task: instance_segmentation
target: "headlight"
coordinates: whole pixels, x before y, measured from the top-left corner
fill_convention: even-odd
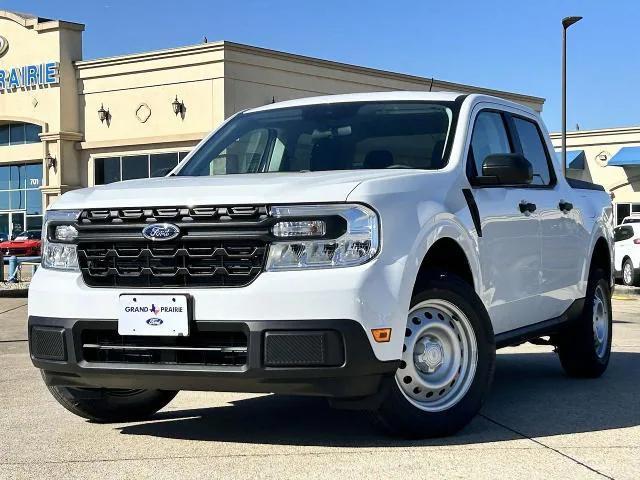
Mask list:
[[[78,271],[77,250],[76,245],[72,243],[76,240],[78,233],[74,225],[80,215],[80,211],[72,210],[51,210],[46,212],[44,222],[42,245],[42,267],[46,268],[62,270]]]
[[[266,269],[268,271],[327,268],[356,266],[366,263],[375,256],[379,248],[379,231],[377,214],[371,209],[361,205],[338,204],[340,205],[318,205],[276,206],[271,208],[271,215],[279,220],[273,226],[272,233],[278,239],[270,246]]]

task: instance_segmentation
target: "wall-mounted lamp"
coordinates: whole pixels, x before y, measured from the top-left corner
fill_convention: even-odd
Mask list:
[[[55,170],[57,165],[57,161],[55,157],[54,157],[48,152],[45,158],[46,162],[47,168],[52,168]]]
[[[176,95],[175,99],[172,103],[172,105],[173,111],[176,116],[179,114],[183,114],[185,109],[184,102],[178,100],[177,95]]]
[[[101,123],[104,123],[104,121],[109,119],[110,115],[109,110],[105,110],[103,104],[101,104],[101,106],[99,110],[98,111],[98,116]]]

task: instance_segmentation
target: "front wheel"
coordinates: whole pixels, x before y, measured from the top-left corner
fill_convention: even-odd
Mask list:
[[[134,421],[144,420],[150,417],[166,405],[177,395],[178,391],[117,389],[102,389],[80,388],[57,386],[48,386],[49,390],[55,399],[65,408],[76,415],[100,423]]]
[[[408,316],[401,364],[376,415],[377,420],[391,433],[405,437],[416,438],[439,437],[453,434],[467,424],[478,412],[489,389],[493,376],[495,361],[495,347],[493,331],[488,315],[481,301],[471,287],[457,277],[447,274],[438,274],[433,277],[422,290],[414,295]]]

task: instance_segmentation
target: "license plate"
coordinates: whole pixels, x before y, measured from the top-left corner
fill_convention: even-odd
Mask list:
[[[119,300],[120,310],[118,322],[118,334],[123,335],[168,336],[189,336],[189,321],[186,295],[142,295],[120,295]]]

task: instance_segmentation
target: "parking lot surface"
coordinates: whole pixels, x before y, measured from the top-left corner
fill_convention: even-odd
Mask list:
[[[151,421],[117,424],[92,424],[67,412],[50,396],[36,369],[30,363],[26,338],[26,299],[0,299],[0,478],[254,478],[489,478],[601,478],[634,479],[640,478],[640,296],[617,295],[614,301],[613,354],[608,372],[599,380],[578,380],[565,378],[552,348],[527,345],[499,351],[494,387],[480,416],[455,437],[425,441],[407,441],[388,438],[370,426],[364,414],[330,409],[324,400],[247,394],[183,392]]]

